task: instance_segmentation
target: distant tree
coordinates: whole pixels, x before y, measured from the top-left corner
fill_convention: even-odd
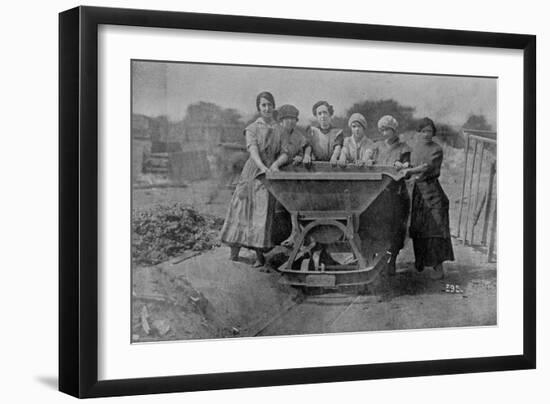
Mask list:
[[[436,137],[445,143],[454,148],[464,148],[465,144],[464,139],[462,135],[458,129],[454,127],[447,124],[436,124],[437,134],[436,132]]]
[[[222,114],[221,119],[222,117],[222,122],[230,124],[239,125],[243,125],[241,113],[235,109],[231,108],[226,108],[228,109],[222,109]]]
[[[444,123],[436,123],[437,129],[437,137],[443,142],[454,148],[465,148],[465,140],[461,130],[460,129]],[[471,114],[462,127],[463,129],[492,130],[492,126],[487,121],[486,117],[483,115],[479,115]]]
[[[492,126],[488,123],[486,117],[482,115],[471,114],[463,126],[463,128],[467,129],[486,130],[492,130]]]
[[[463,126],[464,129],[487,130],[492,132],[493,128],[487,121],[486,116],[482,115],[471,114]],[[496,146],[490,144],[486,146],[486,150],[489,150],[494,153],[496,152]],[[471,144],[470,148],[474,147]]]
[[[358,112],[365,116],[368,124],[367,135],[372,138],[378,138],[378,132],[377,123],[380,118],[385,115],[391,115],[399,122],[399,131],[405,131],[414,129],[416,125],[416,121],[413,116],[415,111],[415,107],[405,106],[400,104],[396,101],[392,99],[386,99],[382,100],[368,100],[356,103],[349,108],[347,112],[348,117],[353,113]],[[347,128],[347,118],[345,124]]]
[[[345,134],[347,135],[351,134],[351,133],[348,126],[348,118],[340,116],[333,116],[332,122],[333,126],[339,128],[344,129]]]

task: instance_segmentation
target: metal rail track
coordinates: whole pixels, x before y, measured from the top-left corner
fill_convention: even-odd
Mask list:
[[[317,295],[302,295],[302,296],[283,308],[283,309],[264,324],[252,335],[254,336],[271,335],[273,334],[265,334],[265,331],[282,318],[290,316],[292,312],[296,311],[301,305],[312,303],[312,299],[320,297]],[[363,295],[359,293],[351,302],[343,307],[332,319],[327,322],[329,328],[333,326],[350,308],[358,302]],[[327,300],[336,298],[334,297],[325,297]]]

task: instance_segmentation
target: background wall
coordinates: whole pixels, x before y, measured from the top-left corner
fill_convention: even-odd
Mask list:
[[[73,399],[57,392],[57,85],[57,12],[79,5],[73,1],[58,1],[54,4],[35,1],[5,3],[1,28],[2,40],[1,87],[3,151],[0,166],[2,176],[0,220],[2,253],[0,287],[0,364],[2,387],[0,394],[3,402],[64,403]],[[375,401],[442,402],[454,403],[491,401],[510,402],[518,401],[547,402],[548,391],[544,387],[550,376],[550,357],[548,345],[550,326],[547,313],[550,301],[544,286],[549,282],[547,254],[543,251],[550,239],[544,227],[550,224],[548,211],[544,207],[550,203],[544,150],[550,148],[547,134],[550,128],[545,114],[550,108],[549,79],[545,72],[550,71],[550,30],[542,2],[527,0],[509,3],[468,0],[453,3],[427,0],[380,2],[299,2],[288,0],[273,2],[242,0],[205,0],[187,3],[163,0],[151,1],[90,1],[88,5],[141,8],[341,21],[350,22],[537,34],[538,45],[538,207],[538,369],[533,371],[507,372],[328,384],[120,398],[109,401],[139,403],[172,402],[208,403],[259,402],[271,403],[309,401],[324,403],[346,400],[357,402]]]

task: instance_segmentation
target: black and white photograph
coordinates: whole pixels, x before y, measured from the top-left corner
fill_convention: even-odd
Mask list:
[[[358,71],[295,67],[201,63],[136,59],[131,61],[131,247],[131,343],[233,338],[498,326],[497,153],[498,77],[426,74],[382,71]]]

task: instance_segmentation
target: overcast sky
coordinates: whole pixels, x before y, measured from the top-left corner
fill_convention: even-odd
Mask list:
[[[294,104],[300,111],[301,122],[311,119],[311,107],[318,100],[325,99],[334,105],[336,114],[344,116],[351,105],[362,100],[394,99],[402,104],[416,108],[415,117],[428,116],[441,123],[462,125],[471,113],[484,114],[490,123],[495,127],[496,115],[497,79],[369,72],[354,72],[219,65],[148,62],[133,62],[133,112],[150,116],[166,115],[174,121],[184,118],[187,105],[200,101],[213,102],[225,108],[236,108],[247,118],[255,112],[255,98],[258,93],[265,90],[273,92],[277,106],[288,103]]]

